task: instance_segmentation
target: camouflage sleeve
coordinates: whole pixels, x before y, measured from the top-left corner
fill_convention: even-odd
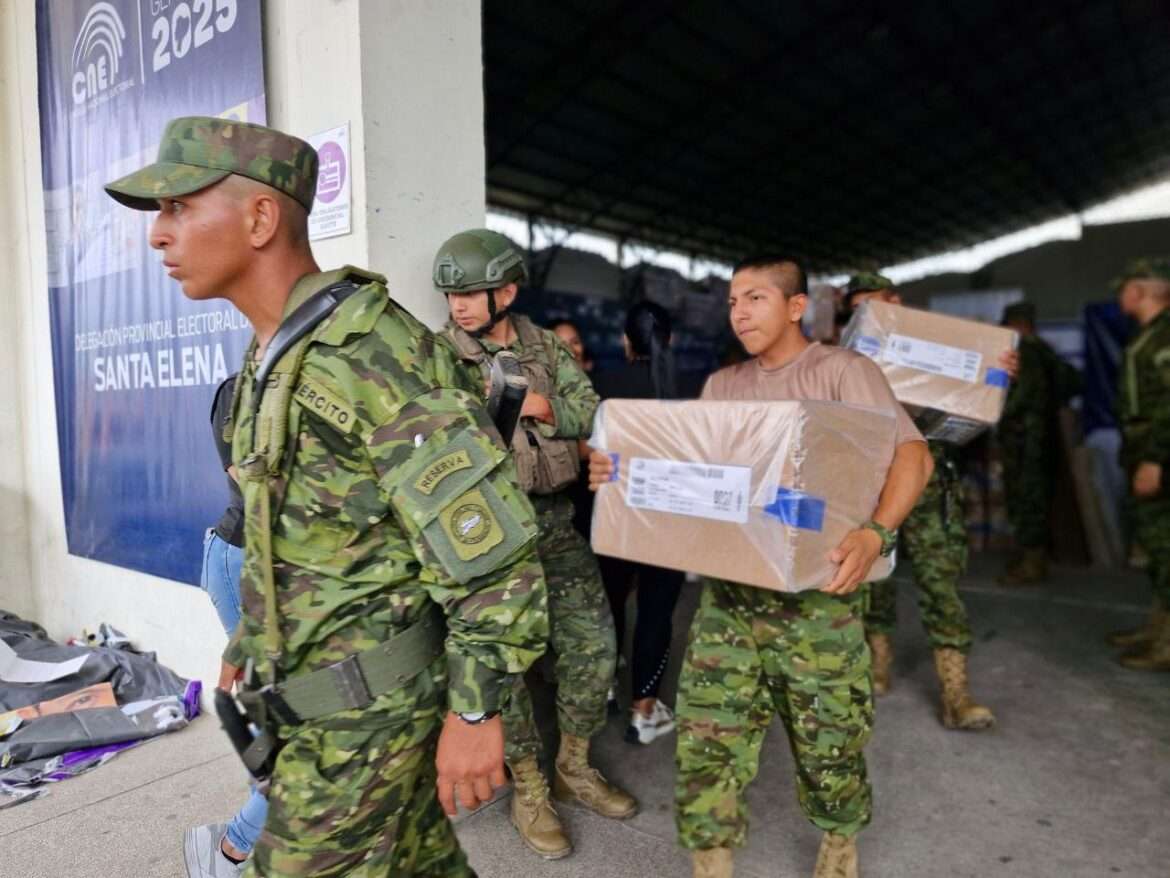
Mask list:
[[[1046,418],[1048,413],[1051,390],[1048,369],[1042,351],[1032,344],[1025,342],[1019,348],[1020,362],[1019,377],[1009,390],[1002,417],[1006,420],[1023,420],[1029,417]]]
[[[1170,465],[1170,345],[1157,350],[1153,353],[1149,368],[1157,370],[1157,380],[1151,381],[1143,385],[1143,391],[1147,386],[1156,392],[1152,394],[1147,393],[1141,400],[1142,408],[1149,412],[1149,428],[1139,460]]]
[[[589,379],[568,349],[558,342],[556,346],[556,372],[555,376],[556,394],[549,401],[556,421],[553,425],[541,424],[540,429],[546,436],[561,438],[586,438],[591,434],[594,415],[600,400]]]
[[[229,640],[222,654],[222,660],[234,667],[243,667],[246,659],[242,644],[245,633],[244,620],[241,619]]]
[[[511,460],[488,436],[486,415],[469,393],[441,387],[407,401],[392,419],[375,430],[368,443],[378,478],[420,564],[420,583],[446,613],[448,626],[449,707],[456,712],[498,711],[510,676],[524,672],[543,652],[548,635],[547,600],[543,575],[535,550],[536,526],[532,506],[516,485]]]

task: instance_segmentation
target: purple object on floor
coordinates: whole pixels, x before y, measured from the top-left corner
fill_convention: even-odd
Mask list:
[[[189,680],[184,692],[183,699],[185,713],[187,720],[192,720],[200,714],[200,701],[202,689],[202,684],[200,680]]]
[[[127,741],[119,743],[67,752],[60,757],[60,768],[42,778],[42,782],[54,782],[69,779],[118,753],[136,746],[143,741]]]

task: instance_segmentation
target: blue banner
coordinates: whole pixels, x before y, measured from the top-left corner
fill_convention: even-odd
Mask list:
[[[102,185],[154,160],[166,120],[181,115],[219,115],[263,123],[265,111],[260,3],[253,0],[37,0],[37,32],[40,114],[55,396],[65,522],[70,553],[184,582],[198,582],[202,533],[218,519],[227,501],[227,486],[212,441],[208,413],[216,385],[239,366],[251,329],[241,315],[225,302],[191,303],[164,273],[158,253],[149,248],[148,231],[155,214],[121,208],[104,193]]]

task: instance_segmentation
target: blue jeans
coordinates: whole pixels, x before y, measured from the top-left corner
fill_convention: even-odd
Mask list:
[[[229,638],[239,623],[241,614],[240,577],[243,561],[243,550],[230,544],[218,536],[214,530],[208,530],[205,537],[200,587],[207,592]],[[228,825],[227,836],[229,843],[242,852],[247,853],[251,851],[263,828],[267,813],[267,799],[254,788],[250,798]]]

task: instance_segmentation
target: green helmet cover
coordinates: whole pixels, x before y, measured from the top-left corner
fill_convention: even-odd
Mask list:
[[[451,237],[440,246],[436,254],[433,267],[433,281],[436,288],[443,293],[465,293],[499,288],[511,283],[521,283],[527,280],[528,275],[522,251],[504,235],[488,229],[473,229],[461,232]]]

